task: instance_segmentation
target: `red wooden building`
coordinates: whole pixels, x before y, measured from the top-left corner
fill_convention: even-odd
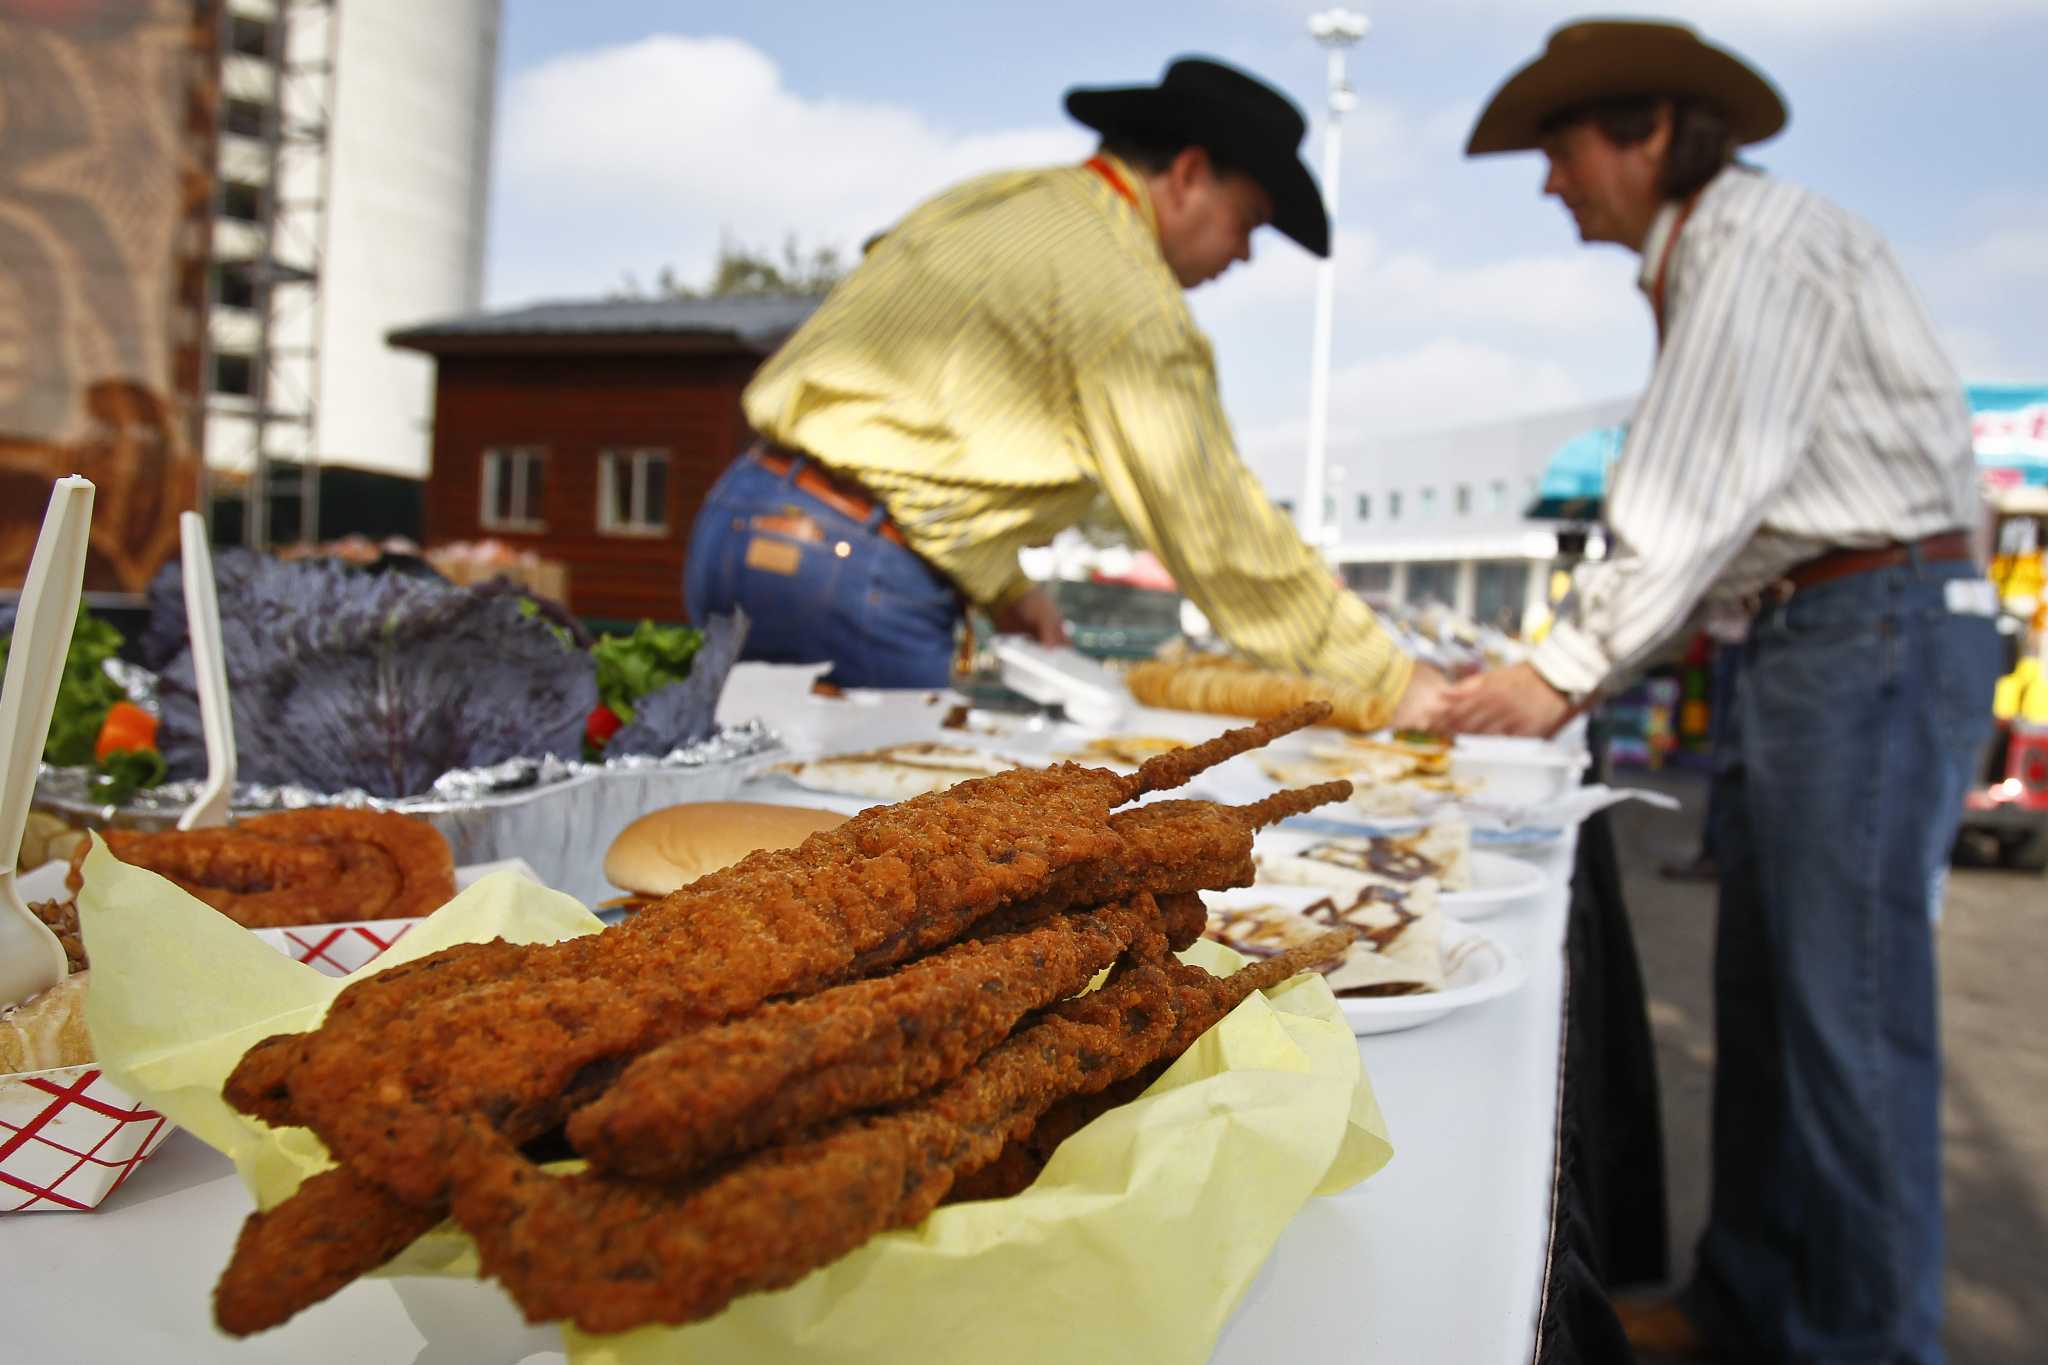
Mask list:
[[[391,344],[433,355],[437,366],[432,465],[426,485],[423,528],[426,545],[494,538],[569,567],[569,607],[579,615],[617,621],[682,619],[681,576],[688,533],[708,489],[748,439],[739,394],[762,360],[816,308],[817,297],[737,297],[546,304],[425,324],[390,334]]]

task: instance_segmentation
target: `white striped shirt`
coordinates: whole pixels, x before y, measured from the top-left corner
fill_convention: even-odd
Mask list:
[[[1673,240],[1675,206],[1665,205],[1644,244],[1641,282],[1647,293],[1667,251],[1663,345],[1606,492],[1609,557],[1580,566],[1561,618],[1531,656],[1538,673],[1569,696],[1582,697],[1642,667],[1705,599],[1723,601],[1757,591],[1795,565],[1837,547],[1866,547],[1913,539],[1975,523],[1977,498],[1967,399],[1923,307],[1887,245],[1872,228],[1814,194],[1752,171],[1731,168],[1707,185]]]

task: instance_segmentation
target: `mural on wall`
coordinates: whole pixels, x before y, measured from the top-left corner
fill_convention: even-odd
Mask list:
[[[196,504],[200,467],[201,368],[219,71],[219,0],[0,0],[0,589],[20,586],[52,479],[80,473],[98,485],[86,587],[98,591],[139,592],[177,545],[177,516]]]

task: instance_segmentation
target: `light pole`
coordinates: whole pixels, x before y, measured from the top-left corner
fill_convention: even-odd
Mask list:
[[[1308,22],[1311,37],[1328,50],[1328,123],[1326,128],[1322,190],[1331,225],[1331,254],[1320,263],[1312,363],[1311,402],[1304,488],[1298,520],[1302,534],[1310,545],[1320,547],[1325,539],[1324,515],[1329,374],[1333,331],[1335,246],[1341,149],[1341,117],[1356,105],[1356,98],[1345,74],[1345,51],[1363,38],[1371,25],[1362,14],[1335,8],[1313,15]]]

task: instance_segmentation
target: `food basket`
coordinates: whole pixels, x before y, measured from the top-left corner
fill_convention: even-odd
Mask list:
[[[173,1126],[162,1114],[129,1096],[94,1063],[0,1076],[0,1212],[89,1211],[98,1206],[169,1136]]]
[[[1245,1001],[1135,1101],[1109,1112],[1060,1147],[1038,1182],[1015,1198],[945,1205],[918,1227],[886,1233],[786,1289],[741,1298],[715,1317],[683,1329],[648,1328],[601,1338],[563,1330],[570,1359],[587,1364],[695,1360],[727,1362],[972,1360],[981,1365],[1060,1359],[1202,1361],[1287,1222],[1308,1198],[1346,1188],[1380,1168],[1392,1153],[1353,1039],[1321,978],[1303,977]],[[94,848],[79,905],[89,951],[115,968],[94,985],[88,1012],[111,1069],[180,1124],[231,1157],[263,1208],[276,1204],[327,1161],[303,1129],[271,1130],[226,1108],[220,1084],[247,1047],[272,1033],[313,1027],[343,985],[286,964],[169,884],[121,864]],[[585,908],[523,879],[501,875],[476,884],[424,921],[371,970],[467,941],[548,942],[599,927]],[[382,1273],[474,1276],[476,1259],[464,1236],[444,1227],[420,1240]],[[1231,971],[1237,960],[1215,944],[1192,949],[1212,970]],[[184,952],[162,956],[165,941],[185,943]],[[333,1303],[307,1311],[344,1313]]]

